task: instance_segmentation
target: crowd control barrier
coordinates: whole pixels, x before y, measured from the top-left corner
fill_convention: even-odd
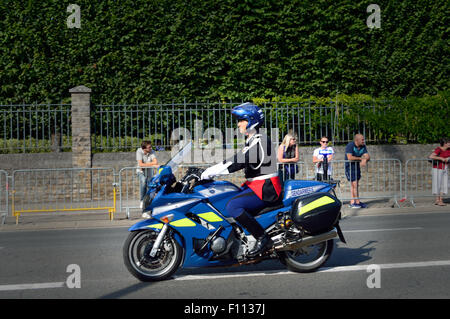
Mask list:
[[[114,181],[115,175],[113,168],[69,168],[65,169],[41,169],[19,170],[13,171],[12,177],[11,204],[12,215],[16,218],[16,225],[22,213],[31,213],[52,212],[75,211],[108,210],[110,220],[113,220],[116,209],[116,185]]]
[[[343,201],[348,201],[354,199],[390,199],[394,201],[394,204],[400,207],[398,200],[402,198],[402,165],[399,159],[372,159],[364,167],[360,167],[359,173],[355,162],[344,160],[334,160],[330,163],[332,166],[332,172],[331,179],[339,181],[337,189],[338,198]],[[358,186],[359,196],[353,197],[351,191],[351,183],[349,179],[356,179],[359,177]],[[311,171],[306,174],[309,176],[315,176],[313,164]]]
[[[9,212],[9,200],[8,191],[9,187],[8,180],[8,175],[6,171],[2,170],[0,170],[0,225],[4,224]]]
[[[130,209],[140,209],[140,185],[139,178],[137,172],[138,167],[125,167],[119,170],[119,209],[121,212],[125,210],[127,218],[130,218]],[[145,168],[147,178],[151,178],[156,172],[156,168]]]
[[[425,159],[410,159],[406,161],[405,168],[405,198],[409,199],[410,203],[415,207],[414,198],[421,197],[436,197],[432,193],[432,168],[433,166],[431,160]],[[450,187],[450,182],[446,184]],[[448,188],[447,193],[448,195]]]
[[[136,171],[137,167],[125,167],[120,170],[117,177],[113,168],[85,168],[15,170],[10,177],[5,170],[0,170],[0,222],[3,224],[10,211],[15,218],[17,224],[21,214],[26,213],[77,211],[106,210],[112,220],[116,211],[116,200],[118,195],[120,212],[124,211],[129,219],[131,209],[139,209],[140,195],[139,178]],[[358,199],[391,199],[399,207],[399,199],[407,198],[415,208],[414,198],[421,197],[432,197],[432,166],[427,159],[411,159],[406,162],[403,172],[401,161],[397,159],[371,159],[365,167],[360,167],[359,192]],[[336,181],[338,185],[336,190],[338,198],[343,201],[348,201],[352,199],[351,184],[348,178],[357,173],[352,165],[346,170],[346,165],[352,161],[334,160],[330,164],[332,168],[332,180]],[[315,180],[315,165],[302,162],[296,162],[298,169],[295,175],[295,179],[306,180]],[[217,176],[216,179],[230,181],[239,186],[245,181],[244,170],[229,175]],[[178,181],[183,177],[189,167],[197,167],[205,169],[211,166],[207,164],[184,164],[177,167],[174,173]],[[147,177],[153,176],[156,172],[156,168],[148,168]],[[285,167],[278,162],[278,172],[282,174]],[[118,184],[114,183],[118,176]]]

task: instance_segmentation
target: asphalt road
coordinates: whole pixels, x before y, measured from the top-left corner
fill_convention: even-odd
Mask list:
[[[230,268],[198,269],[183,269],[178,271],[173,279],[154,283],[141,283],[127,272],[122,259],[122,246],[128,233],[126,228],[0,232],[0,298],[172,298],[176,299],[207,298],[281,299],[302,298],[450,298],[450,213],[425,213],[369,216],[355,216],[344,219],[341,223],[348,245],[338,242],[330,259],[318,272],[306,274],[288,272],[279,261],[267,261],[256,265]],[[75,274],[80,274],[78,282]]]

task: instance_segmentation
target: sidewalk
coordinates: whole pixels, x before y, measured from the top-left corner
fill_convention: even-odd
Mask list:
[[[15,217],[8,216],[5,220],[5,223],[1,226],[2,218],[0,218],[0,232],[8,231],[31,230],[85,229],[86,228],[102,228],[129,227],[138,222],[141,218],[139,210],[131,210],[130,219],[127,219],[125,212],[119,212],[114,214],[114,220],[109,220],[109,215],[106,211],[102,212],[95,211],[89,212],[76,212],[70,213],[66,212],[56,213],[35,213],[21,214],[18,225],[15,224]],[[368,208],[364,209],[353,209],[348,207],[348,202],[343,202],[342,213],[342,218],[350,218],[354,216],[396,214],[400,214],[432,212],[450,213],[450,199],[446,199],[447,206],[442,207],[434,205],[434,198],[415,198],[415,209],[408,200],[400,203],[401,207],[399,209],[392,201],[382,200],[363,201],[368,204]]]

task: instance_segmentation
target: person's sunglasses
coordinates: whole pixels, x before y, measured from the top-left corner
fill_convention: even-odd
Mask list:
[[[328,141],[320,141],[320,143],[328,143]]]

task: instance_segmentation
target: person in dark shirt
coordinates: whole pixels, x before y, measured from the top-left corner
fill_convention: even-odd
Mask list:
[[[361,177],[361,167],[364,167],[370,159],[370,156],[367,150],[364,137],[362,134],[355,134],[353,142],[348,143],[345,150],[345,172],[347,179],[351,185],[351,195],[350,208],[367,208],[367,205],[363,203],[359,200],[359,181]]]
[[[296,142],[298,138],[294,134],[288,133],[284,138],[278,149],[277,158],[281,169],[279,170],[281,173],[280,179],[282,178],[284,182],[289,179],[295,179],[295,176],[298,171],[299,152],[298,147]]]

